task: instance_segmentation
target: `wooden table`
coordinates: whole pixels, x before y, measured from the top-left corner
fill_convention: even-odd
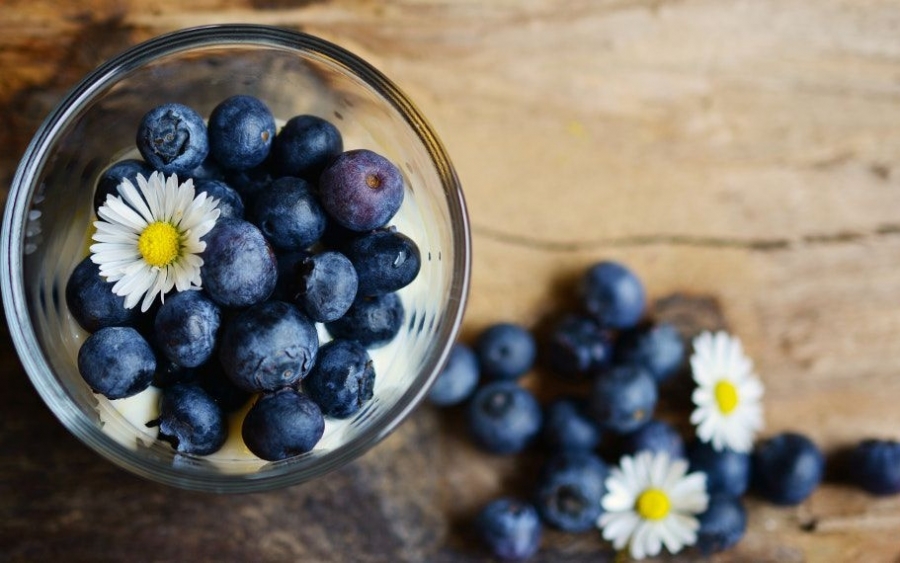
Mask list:
[[[249,0],[242,1],[3,0],[0,17],[0,185],[8,186],[18,159],[44,115],[74,82],[101,61],[140,40],[185,26],[222,22],[277,24],[317,34],[355,50],[397,81],[429,117],[454,159],[469,202],[474,238],[474,270],[464,338],[501,319],[536,326],[551,311],[570,300],[570,283],[589,263],[606,258],[624,261],[642,276],[661,316],[674,315],[700,326],[725,325],[742,338],[766,385],[766,435],[790,428],[808,434],[829,454],[866,436],[900,437],[900,153],[900,4],[890,0],[630,0],[405,2]],[[540,456],[494,457],[477,451],[458,429],[460,416],[423,406],[391,437],[356,462],[313,484],[265,494],[218,496],[187,493],[146,482],[116,469],[69,435],[44,406],[23,373],[7,336],[0,350],[4,393],[0,394],[0,561],[472,561],[484,559],[467,525],[486,499],[505,493],[526,494]],[[776,508],[749,497],[750,529],[739,547],[715,561],[900,561],[900,498],[875,499],[841,484],[826,484],[798,508]],[[573,535],[548,531],[538,562],[610,561],[614,554],[596,533]],[[537,371],[524,381],[545,396],[556,388]],[[669,560],[695,561],[690,552]]]

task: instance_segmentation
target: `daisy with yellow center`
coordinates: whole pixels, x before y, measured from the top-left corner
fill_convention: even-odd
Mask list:
[[[697,386],[691,397],[696,407],[690,418],[692,424],[696,425],[697,436],[704,442],[710,442],[713,448],[720,451],[726,448],[739,452],[748,452],[752,449],[754,437],[762,429],[763,419],[761,400],[763,393],[763,384],[754,374],[752,363],[744,353],[739,339],[720,331],[716,333],[703,332],[693,340],[693,353],[690,359],[693,378]]]
[[[219,215],[217,200],[202,193],[196,196],[191,178],[180,184],[175,174],[166,178],[159,172],[153,172],[149,178],[137,175],[137,188],[126,178],[118,187],[119,196],[110,195],[97,212],[99,220],[94,223],[96,230],[92,237],[95,242],[90,248],[92,261],[99,265],[101,275],[113,284],[112,291],[117,295],[125,297],[125,308],[132,308],[141,300],[141,311],[147,311],[158,294],[162,297],[174,288],[179,291],[201,288],[200,269],[204,261],[199,256],[207,244],[199,239],[212,229]]]
[[[671,459],[667,453],[648,451],[621,458],[619,467],[613,468],[605,481],[606,493],[601,502],[605,511],[598,520],[604,539],[611,541],[616,549],[621,550],[627,548],[630,556],[637,559],[658,555],[663,546],[672,554],[696,542],[699,525],[696,515],[707,509],[706,474],[699,472],[687,474],[688,464],[684,459]]]

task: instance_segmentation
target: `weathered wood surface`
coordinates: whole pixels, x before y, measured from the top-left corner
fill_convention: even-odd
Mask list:
[[[534,325],[564,300],[567,283],[590,262],[603,258],[621,259],[637,269],[655,300],[669,298],[688,317],[713,306],[715,318],[740,335],[766,384],[767,434],[790,428],[808,433],[829,453],[864,436],[900,437],[900,268],[900,4],[891,0],[626,0],[459,2],[348,2],[117,0],[3,0],[0,7],[0,183],[8,187],[16,162],[41,119],[78,78],[106,58],[141,40],[179,27],[227,21],[284,25],[323,36],[356,51],[396,80],[430,118],[454,159],[470,205],[475,250],[472,292],[464,333],[468,338],[489,322],[511,320]],[[502,492],[525,492],[536,468],[536,458],[492,458],[473,449],[458,430],[458,415],[423,407],[391,437],[363,458],[315,484],[267,494],[223,497],[185,493],[141,481],[113,467],[68,435],[41,403],[27,381],[6,337],[0,353],[5,392],[0,395],[0,560],[128,561],[469,561],[483,559],[465,523],[483,501]],[[738,548],[715,561],[900,561],[900,498],[876,499],[838,484],[828,484],[798,508],[777,508],[749,499],[750,530]],[[597,534],[572,535],[550,532],[536,561],[604,561],[612,556]],[[543,392],[549,385],[535,372],[525,382]],[[671,560],[695,561],[689,552]]]

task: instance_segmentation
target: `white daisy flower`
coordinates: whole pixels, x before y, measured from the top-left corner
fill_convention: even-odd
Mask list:
[[[688,462],[682,459],[672,460],[666,452],[643,451],[633,456],[623,456],[620,466],[612,469],[605,482],[606,492],[601,502],[605,513],[599,517],[597,524],[602,530],[603,538],[613,543],[614,548],[621,550],[627,546],[631,557],[638,559],[658,555],[663,545],[673,554],[696,542],[699,525],[696,515],[707,509],[706,475],[701,472],[687,474]]]
[[[140,310],[147,311],[157,295],[162,296],[174,287],[179,291],[201,288],[200,268],[204,262],[199,255],[207,244],[199,239],[212,229],[220,213],[217,207],[218,201],[202,193],[196,196],[191,178],[180,185],[175,174],[166,178],[159,172],[153,172],[148,179],[139,174],[137,178],[137,189],[127,178],[117,187],[121,197],[109,195],[97,213],[100,220],[95,222],[96,231],[91,238],[96,242],[90,248],[92,261],[99,265],[101,275],[114,284],[112,290],[117,295],[125,297],[125,307],[131,309],[143,298]]]
[[[710,442],[715,450],[729,448],[738,452],[749,452],[752,448],[754,437],[763,425],[762,405],[763,385],[753,371],[752,362],[744,353],[739,339],[721,331],[714,334],[707,331],[700,334],[693,341],[693,353],[690,359],[693,376],[697,386],[691,397],[696,407],[689,420],[696,426],[696,434],[703,442]]]

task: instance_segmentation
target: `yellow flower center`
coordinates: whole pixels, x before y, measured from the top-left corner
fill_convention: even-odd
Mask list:
[[[716,384],[714,392],[715,396],[720,412],[726,415],[730,414],[737,406],[739,401],[738,393],[736,387],[731,383],[725,380],[721,380]]]
[[[161,267],[171,264],[179,255],[181,244],[180,236],[176,228],[168,222],[156,221],[147,226],[141,234],[138,241],[138,248],[145,261],[152,266]]]
[[[647,520],[660,520],[666,517],[670,511],[671,505],[670,501],[666,493],[659,489],[652,488],[646,490],[640,494],[636,502],[636,510],[639,516]]]

